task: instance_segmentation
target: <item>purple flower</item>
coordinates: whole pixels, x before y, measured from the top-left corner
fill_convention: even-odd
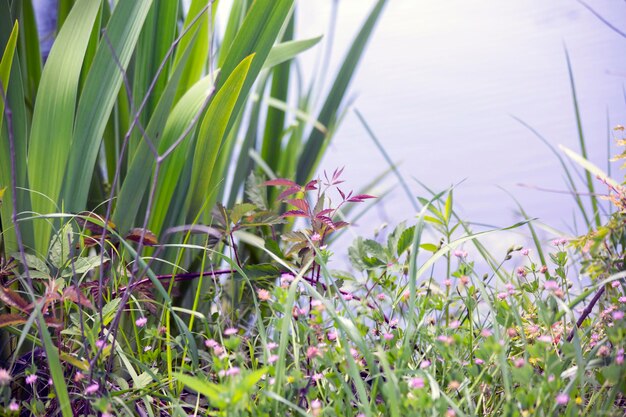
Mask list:
[[[275,362],[279,359],[279,356],[277,355],[270,355],[268,358],[268,363],[271,364]]]
[[[92,395],[99,391],[99,384],[97,383],[93,383],[85,388],[85,391],[84,391],[86,395]]]
[[[455,257],[459,258],[460,259],[466,258],[468,255],[469,254],[465,251],[459,250],[455,250],[453,253]]]
[[[527,248],[523,248],[521,251],[521,254],[524,256],[528,256],[530,251],[531,250]]]
[[[569,396],[565,393],[559,393],[556,397],[556,403],[559,405],[566,405],[569,401]]]
[[[612,316],[613,320],[622,320],[624,317],[624,312],[620,310],[619,310],[612,312]]]
[[[142,318],[138,318],[135,322],[136,326],[142,328],[140,327],[144,327],[147,323],[147,321],[148,321],[146,317],[140,317]]]
[[[388,341],[392,340],[394,337],[395,336],[391,333],[384,333],[383,338]]]
[[[234,335],[238,333],[238,329],[236,328],[231,327],[224,330],[224,335],[229,336],[230,336]]]
[[[25,382],[29,385],[33,385],[38,380],[37,375],[33,374],[26,376]]]
[[[420,389],[424,388],[425,384],[424,379],[419,377],[414,377],[416,378],[411,378],[409,381],[409,387],[412,389]]]
[[[476,365],[480,365],[484,364],[484,360],[480,359],[481,358],[476,358],[474,362]]]
[[[431,364],[432,363],[428,360],[425,360],[421,362],[420,367],[422,369],[428,368]]]
[[[556,281],[552,280],[546,280],[544,284],[544,289],[551,291],[555,291],[559,289],[560,289],[559,285]]]
[[[19,404],[14,400],[13,399],[9,405],[9,410],[12,411],[19,411]]]

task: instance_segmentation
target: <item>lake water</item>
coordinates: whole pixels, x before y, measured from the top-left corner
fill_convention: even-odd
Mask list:
[[[623,86],[626,74],[623,56],[626,40],[615,33],[574,0],[448,1],[390,0],[385,10],[352,85],[354,105],[365,117],[417,195],[428,196],[414,178],[440,191],[465,179],[455,192],[455,202],[463,218],[476,222],[503,226],[512,224],[520,219],[514,202],[501,188],[513,193],[530,215],[565,232],[572,232],[574,202],[568,195],[536,190],[532,187],[566,191],[563,173],[558,161],[539,140],[510,115],[517,116],[536,129],[555,146],[562,144],[576,151],[580,151],[564,49],[566,44],[571,58],[590,160],[606,168],[608,127],[626,123]],[[385,169],[386,164],[353,112],[349,112],[322,164],[326,170],[345,165],[345,176],[354,188],[364,185]],[[415,214],[404,193],[397,186],[395,191],[358,224],[357,234],[370,236],[383,221],[394,224]],[[343,0],[339,2],[334,50],[337,58],[346,49],[373,1]],[[301,38],[326,32],[332,1],[301,1],[298,17]],[[591,6],[618,27],[626,28],[626,4],[614,1],[591,1]],[[524,241],[520,235],[493,238],[491,243],[501,248]],[[393,177],[385,185],[397,185]],[[597,191],[605,191],[599,183]]]

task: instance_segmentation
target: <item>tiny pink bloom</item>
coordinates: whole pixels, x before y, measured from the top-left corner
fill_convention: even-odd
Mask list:
[[[467,285],[469,282],[469,277],[465,275],[464,275],[459,278],[461,282],[463,285]]]
[[[219,345],[219,343],[213,339],[207,339],[204,343],[207,348],[213,348]]]
[[[553,340],[551,336],[547,335],[542,335],[537,338],[538,341],[546,343],[552,343]]]
[[[12,411],[19,411],[19,404],[14,400],[13,399],[9,405],[9,410]]]
[[[508,296],[508,293],[506,292],[501,292],[497,294],[497,298],[501,300],[505,300]]]
[[[546,290],[553,291],[560,289],[559,285],[556,281],[552,280],[548,280],[544,282],[544,287]]]
[[[394,337],[395,336],[391,333],[384,333],[383,336],[384,339],[388,341],[392,340]]]
[[[449,345],[453,343],[453,341],[452,337],[445,335],[441,335],[437,337],[437,340],[445,344]]]
[[[445,281],[444,279],[444,284],[446,287],[450,287],[452,285],[452,281],[450,279],[446,279]]]
[[[520,368],[524,366],[525,364],[525,360],[522,358],[518,358],[514,360],[514,365],[516,368]]]
[[[315,382],[317,382],[323,379],[324,375],[321,373],[316,373],[312,375],[311,379]]]
[[[330,331],[327,333],[327,337],[329,341],[333,341],[337,339],[337,332],[333,330],[334,331]]]
[[[399,320],[397,319],[391,319],[389,322],[389,326],[392,328],[396,328],[398,326]]]
[[[85,388],[85,394],[88,395],[92,395],[96,393],[99,389],[99,384],[97,383],[93,383]]]
[[[320,356],[320,352],[318,348],[314,346],[309,346],[306,353],[307,358],[312,359],[313,357]]]
[[[428,368],[431,364],[432,363],[428,360],[425,360],[421,362],[420,367],[422,369]]]
[[[9,384],[11,382],[12,378],[9,372],[5,369],[0,368],[0,386],[4,386]]]
[[[320,237],[319,233],[315,233],[311,236],[311,240],[315,242],[321,240],[321,235]]]
[[[612,316],[613,320],[622,320],[624,317],[624,312],[620,310],[619,310],[612,312]]]
[[[386,297],[385,294],[381,293],[377,295],[378,300],[383,301],[387,298]]]
[[[618,349],[616,357],[616,364],[621,365],[624,363],[624,348],[619,348],[621,349]]]
[[[342,296],[345,301],[349,301],[353,299],[353,294],[351,293],[346,293],[342,295]]]
[[[274,342],[271,342],[267,344],[267,348],[268,350],[272,350],[278,347],[278,344]]]
[[[492,331],[489,329],[485,329],[487,328],[483,329],[482,329],[480,334],[481,334],[482,337],[488,337],[492,336]]]
[[[135,322],[136,326],[142,328],[140,327],[144,327],[147,323],[148,319],[145,317],[140,317],[142,318],[138,318]]]
[[[311,402],[311,408],[313,409],[317,409],[321,408],[322,405],[320,400],[318,399],[316,399]]]
[[[460,259],[462,259],[467,258],[468,254],[468,252],[467,251],[459,250],[455,250],[453,255]]]
[[[559,405],[566,405],[569,401],[569,397],[567,394],[563,393],[559,393],[556,397],[556,403]]]
[[[480,365],[484,364],[484,360],[480,359],[481,358],[476,358],[474,362],[476,365]]]
[[[520,253],[524,256],[528,256],[530,251],[531,250],[527,248],[523,248]]]
[[[99,349],[101,349],[105,347],[106,343],[104,340],[100,339],[99,339],[95,342],[95,346]]]
[[[542,265],[539,270],[539,272],[544,274],[548,271],[548,267],[546,265]]]
[[[102,413],[101,417],[114,417],[111,413],[105,412],[103,413]]]
[[[556,377],[552,374],[551,373],[548,377],[548,382],[554,382],[555,378]]]
[[[522,266],[521,266],[517,268],[516,272],[518,276],[522,277],[526,277],[527,273],[526,268]]]
[[[450,408],[446,411],[445,416],[448,417],[456,417],[456,412],[451,408]]]
[[[626,296],[623,296],[619,297],[618,301],[621,303],[626,303]]]
[[[37,375],[33,374],[26,376],[25,382],[29,385],[34,385],[38,378]]]
[[[451,322],[450,321],[449,327],[452,329],[456,329],[460,327],[461,323],[459,320],[455,320]]]
[[[268,358],[268,363],[271,364],[275,362],[279,359],[279,356],[277,355],[270,355]]]
[[[614,288],[619,287],[620,283],[619,285],[619,281],[613,281],[611,284],[612,287]]]
[[[412,389],[420,389],[424,388],[425,384],[424,379],[419,377],[414,377],[416,378],[411,378],[409,381],[409,387]]]
[[[231,327],[224,330],[224,335],[229,336],[235,335],[238,333],[238,329],[236,328]]]
[[[270,292],[268,290],[264,289],[257,289],[257,295],[260,301],[269,301],[271,298]]]

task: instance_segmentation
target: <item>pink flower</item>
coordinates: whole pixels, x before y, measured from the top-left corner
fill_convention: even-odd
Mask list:
[[[272,350],[278,347],[278,344],[273,342],[271,342],[267,344],[267,348],[268,350]]]
[[[101,349],[105,347],[106,346],[106,342],[104,340],[100,339],[99,339],[95,342],[95,346],[99,349]]]
[[[19,404],[14,400],[13,399],[9,405],[9,410],[12,411],[19,411]]]
[[[620,310],[619,310],[612,312],[612,316],[613,320],[622,320],[624,317],[624,312]]]
[[[9,384],[11,382],[12,378],[9,372],[5,369],[0,368],[0,386],[4,386]]]
[[[409,381],[409,387],[412,389],[420,389],[424,388],[425,384],[424,379],[419,377],[414,377],[416,378],[411,378]]]
[[[388,341],[392,340],[394,337],[395,336],[391,333],[384,333],[383,336],[384,339]]]
[[[531,250],[527,248],[523,248],[520,253],[524,256],[528,256],[530,251]]]
[[[135,322],[136,326],[142,328],[140,327],[144,327],[147,323],[147,321],[148,321],[146,317],[140,317],[142,318],[138,318]]]
[[[446,287],[450,287],[452,285],[452,281],[449,279],[445,279],[447,280],[443,280],[445,281],[443,282]]]
[[[349,301],[353,299],[353,294],[351,293],[346,293],[342,295],[342,296],[345,301]]]
[[[99,391],[99,384],[97,383],[93,383],[85,388],[85,391],[84,391],[86,395],[92,395]]]
[[[616,355],[616,364],[621,365],[624,363],[624,348],[619,348]]]
[[[521,266],[517,268],[516,272],[518,276],[522,277],[526,277],[527,273],[526,268],[522,266]]]
[[[238,329],[236,328],[231,327],[224,330],[224,335],[229,336],[235,335],[238,333]]]
[[[497,298],[501,300],[505,300],[508,296],[508,293],[506,292],[501,292],[497,294]]]
[[[420,369],[424,369],[429,367],[431,364],[432,363],[428,360],[423,360],[420,365]]]
[[[37,375],[33,374],[26,376],[25,382],[29,385],[34,385],[38,378]]]
[[[268,290],[264,289],[257,289],[257,295],[260,301],[269,301],[271,298],[270,292]]]
[[[318,348],[314,346],[309,346],[306,353],[307,358],[311,359],[317,356],[321,356],[320,352]]]
[[[277,355],[270,355],[268,358],[268,363],[271,364],[275,362],[279,359],[279,356]]]
[[[311,236],[311,240],[315,242],[321,240],[321,235],[320,237],[319,233],[315,233]]]
[[[461,323],[459,320],[455,320],[451,322],[450,321],[449,327],[452,329],[456,329],[460,327]]]
[[[566,405],[569,401],[569,396],[565,393],[559,393],[556,397],[556,403],[559,405]]]
[[[240,372],[240,368],[236,367],[233,367],[226,370],[222,370],[218,372],[218,375],[222,377],[225,376],[235,376],[239,374]]]
[[[476,358],[474,362],[476,365],[480,365],[484,364],[484,360],[480,359],[481,358]]]
[[[546,280],[544,284],[544,289],[548,290],[549,291],[555,291],[559,289],[560,289],[559,285],[556,281],[552,280]]]
[[[463,285],[467,285],[469,282],[469,277],[465,275],[464,275],[459,278],[461,282]]]
[[[455,250],[453,253],[455,257],[459,258],[460,259],[466,258],[468,255],[469,254],[465,251],[459,250]]]
[[[553,340],[551,336],[547,335],[542,335],[537,338],[537,342],[538,341],[545,343],[552,343]]]
[[[335,341],[337,338],[337,332],[333,330],[334,331],[330,331],[327,333],[327,337],[329,341]]]
[[[213,348],[219,345],[220,344],[216,341],[212,339],[209,339],[204,342],[204,343],[207,348]]]
[[[617,281],[613,281],[611,284],[612,287],[615,288],[619,286],[619,284],[620,286],[619,281],[615,280]]]
[[[516,368],[520,368],[524,366],[525,365],[525,361],[524,358],[518,358],[514,360],[514,365]]]
[[[321,408],[322,404],[320,400],[318,399],[316,399],[311,402],[311,408],[313,409],[317,409]]]
[[[387,298],[386,297],[385,294],[381,293],[377,295],[378,300],[383,301]]]
[[[626,303],[626,296],[623,296],[619,297],[618,301],[621,303]]]
[[[544,274],[548,271],[548,267],[546,265],[542,265],[539,270],[539,272]]]
[[[448,345],[452,344],[454,340],[453,339],[452,337],[445,335],[441,335],[437,337],[437,340],[447,345]]]
[[[487,328],[483,329],[482,328],[480,335],[481,333],[481,336],[486,338],[492,336],[492,331],[489,329],[485,329]]]

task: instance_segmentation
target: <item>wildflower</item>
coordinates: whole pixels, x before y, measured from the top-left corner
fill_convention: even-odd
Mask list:
[[[548,377],[548,382],[554,382],[555,378],[556,377],[552,374],[551,373]]]
[[[513,363],[516,368],[520,368],[524,366],[525,364],[525,362],[524,358],[516,358]]]
[[[419,377],[414,377],[416,378],[411,378],[409,381],[409,387],[412,389],[420,389],[424,388],[425,384],[424,379]]]
[[[233,367],[226,370],[220,370],[217,374],[221,377],[228,376],[235,376],[239,374],[240,372],[240,368],[236,367]]]
[[[219,345],[219,343],[213,339],[207,339],[204,343],[207,348],[213,348]]]
[[[19,411],[19,404],[14,400],[13,399],[9,405],[9,410],[12,411]]]
[[[217,345],[213,347],[213,353],[218,356],[222,355],[225,351],[225,349],[221,346],[219,345]]]
[[[448,390],[453,391],[455,391],[459,389],[461,384],[457,381],[456,380],[452,380],[448,385]]]
[[[511,283],[507,283],[506,286],[505,286],[509,295],[514,295],[515,293],[515,286]]]
[[[293,283],[294,278],[293,276],[287,273],[283,273],[280,278],[280,283],[282,288],[288,288],[290,285],[292,281]]]
[[[489,329],[485,328],[481,330],[480,334],[481,336],[486,338],[492,336],[492,331]]]
[[[484,360],[480,359],[481,358],[476,358],[474,361],[475,364],[478,365],[482,365],[484,364]]]
[[[598,349],[597,356],[601,357],[605,357],[609,355],[610,353],[610,349],[607,345],[603,345]]]
[[[311,236],[311,240],[315,242],[321,240],[321,237],[319,233],[315,233]]]
[[[620,310],[619,310],[612,312],[612,316],[613,320],[622,320],[624,317],[624,312]]]
[[[567,404],[569,400],[569,396],[565,393],[559,393],[556,397],[556,403],[559,405],[565,405]]]
[[[148,345],[144,347],[144,352],[148,352],[148,351],[152,350],[152,346]]]
[[[431,364],[432,363],[428,360],[423,360],[420,365],[420,369],[424,369],[429,367]]]
[[[140,327],[144,327],[147,323],[147,321],[148,321],[146,317],[140,317],[142,318],[138,318],[135,322],[136,326],[142,328]]]
[[[267,349],[271,351],[272,350],[278,347],[278,344],[274,342],[271,342],[267,344]]]
[[[383,301],[387,298],[386,297],[385,294],[381,293],[380,292],[377,296],[378,300]]]
[[[270,292],[268,290],[264,289],[258,289],[257,292],[258,299],[261,301],[269,301],[271,298]]]
[[[531,250],[527,248],[523,248],[520,252],[522,256],[528,256],[530,251]]]
[[[86,395],[92,395],[96,393],[99,389],[99,385],[98,383],[94,383],[85,388],[85,391],[84,391]]]
[[[5,369],[0,368],[0,386],[4,386],[9,384],[11,382],[12,378],[9,372]]]
[[[453,343],[454,341],[452,337],[450,336],[445,335],[441,335],[437,337],[437,340],[447,345],[449,345]]]
[[[402,301],[407,302],[409,300],[410,296],[410,292],[409,290],[405,290],[402,294],[401,297]]]
[[[617,281],[613,281],[611,284],[612,287],[615,288],[619,286],[619,284],[620,286],[619,281],[615,280]]]
[[[317,382],[321,380],[325,376],[321,373],[316,373],[310,378],[315,382]]]
[[[236,328],[231,327],[224,330],[224,335],[229,336],[235,335],[238,333],[238,329]]]
[[[389,326],[392,328],[396,328],[398,326],[399,320],[397,319],[391,319],[389,322]]]
[[[539,270],[539,272],[544,274],[548,271],[548,267],[546,265],[542,265]]]
[[[37,380],[37,375],[33,374],[26,376],[25,382],[29,385],[34,385]]]
[[[314,300],[311,302],[311,306],[316,310],[320,312],[325,310],[325,306],[321,300]]]
[[[82,381],[85,377],[85,376],[82,372],[78,371],[77,371],[74,377],[74,382],[78,383],[78,382]]]
[[[104,340],[100,339],[99,339],[95,342],[95,346],[99,349],[101,349],[105,347],[106,343]]]
[[[318,348],[314,346],[309,346],[306,353],[307,358],[311,359],[317,356],[321,356],[321,354]]]
[[[450,408],[446,411],[445,416],[446,417],[456,417],[456,412],[451,408]]]
[[[392,340],[394,337],[395,336],[391,333],[384,333],[383,336],[384,339],[388,341]]]
[[[559,285],[556,281],[552,280],[546,280],[544,284],[544,289],[548,290],[549,291],[554,291],[560,289]]]
[[[615,362],[616,360],[616,364],[621,365],[624,363],[624,348],[620,348],[617,352]]]
[[[623,296],[619,297],[618,301],[623,304],[626,303],[626,296]]]
[[[319,416],[321,412],[322,404],[320,400],[316,399],[311,402],[311,411],[313,416]]]
[[[353,297],[352,293],[346,293],[342,295],[342,296],[345,301],[349,301],[353,299]]]
[[[518,333],[516,329],[514,328],[508,328],[507,331],[508,336],[511,338],[512,338],[518,335]]]
[[[525,267],[521,266],[516,269],[516,272],[519,277],[525,277],[527,276],[527,272]]]
[[[270,355],[268,358],[267,362],[270,364],[271,364],[275,362],[279,359],[279,356],[277,355]]]
[[[451,322],[450,321],[449,327],[452,329],[458,329],[456,328],[460,327],[461,323],[459,320],[455,320]]]
[[[506,292],[501,292],[497,294],[497,298],[501,300],[505,300],[508,296],[508,293]]]
[[[469,277],[464,275],[460,277],[460,280],[463,285],[467,285],[469,282]]]
[[[102,413],[101,417],[114,417],[111,413],[107,412],[103,412],[105,413]]]
[[[450,287],[452,285],[452,281],[449,279],[445,279],[447,280],[443,280],[445,281],[443,282],[446,287]]]
[[[468,255],[469,254],[465,251],[459,250],[455,250],[453,253],[455,257],[460,258],[458,259],[463,259],[467,257]]]
[[[552,343],[553,341],[552,337],[548,335],[542,335],[538,337],[537,340],[538,341],[545,343]]]

